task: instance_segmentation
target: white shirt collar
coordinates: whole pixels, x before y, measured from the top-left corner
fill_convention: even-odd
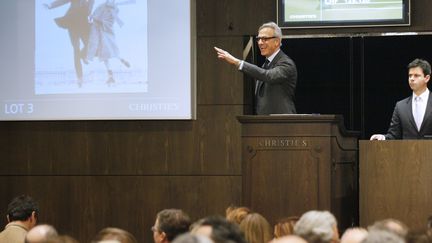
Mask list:
[[[280,50],[279,48],[277,51],[272,54],[272,55],[265,59],[269,60],[269,63],[273,62],[272,61],[279,52]]]
[[[429,91],[428,87],[423,93],[419,95],[419,98],[420,96],[422,101],[427,101],[429,96],[430,91]],[[417,95],[413,92],[413,96],[414,98],[418,96]]]

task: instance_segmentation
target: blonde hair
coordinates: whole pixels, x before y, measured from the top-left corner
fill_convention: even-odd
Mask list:
[[[258,213],[250,213],[244,218],[240,224],[240,228],[243,232],[248,243],[266,243],[273,239],[272,228],[268,221],[264,217]]]
[[[252,212],[249,208],[245,207],[237,207],[231,206],[226,209],[226,219],[230,222],[237,223],[235,224],[240,224],[245,217]]]
[[[294,216],[285,218],[279,220],[277,224],[275,224],[274,229],[274,234],[275,238],[280,238],[280,237],[294,234],[294,227],[299,218],[298,216]]]

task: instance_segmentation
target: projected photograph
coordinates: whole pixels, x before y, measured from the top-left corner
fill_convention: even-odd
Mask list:
[[[147,30],[147,0],[35,0],[35,45],[34,76],[35,94],[39,95],[46,94],[112,93],[133,93],[148,92],[148,52],[147,47],[148,43]]]
[[[403,19],[403,0],[301,0],[284,0],[284,17],[285,15],[284,22],[309,21],[340,21],[383,20],[396,20]]]

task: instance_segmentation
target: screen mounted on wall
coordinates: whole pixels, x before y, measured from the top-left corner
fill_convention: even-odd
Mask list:
[[[278,25],[284,28],[311,28],[334,27],[356,27],[383,26],[410,25],[410,0],[277,0],[277,13]]]

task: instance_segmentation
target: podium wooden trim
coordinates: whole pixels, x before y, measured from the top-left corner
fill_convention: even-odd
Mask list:
[[[245,116],[239,116],[238,119],[242,126],[243,203],[266,216],[272,224],[280,218],[295,215],[299,216],[306,211],[315,209],[332,211],[339,220],[342,229],[358,223],[358,186],[357,182],[358,140],[359,133],[346,130],[343,124],[343,117],[339,115],[308,115],[297,114],[293,115]]]

